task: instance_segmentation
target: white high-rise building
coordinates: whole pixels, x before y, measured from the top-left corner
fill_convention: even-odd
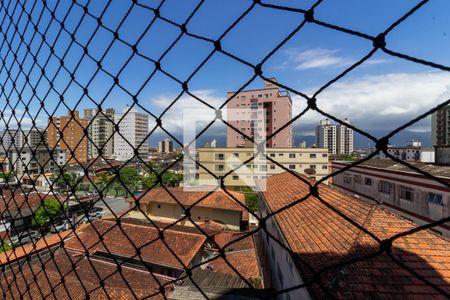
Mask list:
[[[353,130],[345,125],[340,124],[336,125],[332,124],[329,119],[321,120],[319,125],[316,129],[316,147],[321,148],[328,148],[329,154],[343,154],[350,155],[353,151]],[[343,121],[349,125],[349,120],[347,118]]]
[[[95,159],[100,156],[99,150],[101,150],[103,157],[107,158],[111,158],[114,153],[114,116],[115,112],[114,109],[110,108],[100,111],[95,108],[90,109],[84,109],[84,118],[88,121],[90,125],[88,127],[90,138],[88,141],[88,157],[91,159]]]
[[[336,126],[337,130],[336,132],[337,140],[336,145],[337,143],[337,154],[340,154],[351,155],[353,151],[353,130],[350,128],[342,124],[340,124]],[[344,122],[348,124],[350,123],[348,119],[346,118],[345,117]]]
[[[337,130],[336,125],[332,125],[329,119],[324,119],[326,120],[321,120],[319,126],[317,126],[316,131],[316,147],[319,148],[327,148],[329,153],[332,154],[337,154],[336,133]]]
[[[166,139],[160,141],[158,145],[158,151],[161,153],[169,153],[173,152],[173,142],[170,138],[166,138]]]
[[[122,161],[128,160],[135,157],[135,149],[138,149],[138,154],[140,159],[144,160],[148,160],[148,144],[147,137],[149,130],[149,118],[148,114],[139,112],[138,111],[127,106],[124,109],[122,113],[116,113],[114,117],[114,122],[118,126],[120,134],[117,132],[114,133],[114,156],[117,160]]]

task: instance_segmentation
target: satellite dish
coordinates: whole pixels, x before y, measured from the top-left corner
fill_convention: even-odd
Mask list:
[[[308,168],[304,170],[304,173],[308,175],[309,176],[316,174],[316,170],[311,168]]]

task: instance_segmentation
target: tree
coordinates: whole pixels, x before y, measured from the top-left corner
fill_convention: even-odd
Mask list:
[[[164,185],[169,186],[176,187],[174,186],[179,186],[180,183],[183,179],[183,175],[181,174],[176,173],[168,171],[167,171],[162,174],[162,180]]]
[[[128,197],[131,191],[132,193],[140,184],[142,179],[138,172],[132,167],[125,167],[121,169],[120,170],[114,179],[113,186],[113,188],[116,192],[116,196],[120,190],[124,191],[124,195],[125,193]]]
[[[62,214],[66,207],[65,205],[64,205],[59,201],[55,199],[46,199],[41,205],[33,214],[32,221],[32,225],[35,226],[39,225],[41,226],[45,224],[50,220]]]
[[[253,212],[259,211],[258,210],[259,204],[259,200],[257,195],[255,192],[251,191],[246,193],[245,192],[245,196],[246,206]]]
[[[58,174],[57,176],[52,179],[54,179],[54,183],[55,185],[63,190],[67,191],[71,190],[72,186],[75,190],[79,180],[79,176],[77,173],[73,172],[67,172],[63,171],[63,172]]]

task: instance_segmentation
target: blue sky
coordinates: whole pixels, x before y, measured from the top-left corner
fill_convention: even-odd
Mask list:
[[[54,45],[55,55],[50,55],[48,44],[40,47],[41,37],[34,34],[33,26],[26,27],[26,14],[22,14],[20,5],[14,12],[14,3],[6,2],[0,12],[1,20],[7,14],[12,16],[26,44],[21,43],[12,26],[7,32],[8,15],[2,25],[0,55],[5,64],[0,73],[0,82],[6,90],[0,97],[0,106],[5,116],[2,122],[14,127],[17,122],[9,119],[12,112],[5,104],[8,98],[22,126],[30,126],[30,117],[37,119],[40,126],[46,126],[47,115],[40,108],[40,100],[44,100],[47,113],[66,114],[67,107],[58,106],[59,94],[63,94],[68,107],[81,109],[95,106],[79,86],[70,81],[70,71],[82,86],[88,85],[89,96],[98,102],[104,99],[103,106],[119,109],[133,102],[132,97],[116,86],[107,94],[114,82],[109,75],[100,70],[90,82],[97,69],[97,63],[83,54],[83,48],[77,44],[70,45],[72,32],[80,45],[87,47],[91,56],[98,61],[101,57],[104,70],[115,75],[129,58],[130,60],[119,76],[120,85],[132,94],[136,94],[154,69],[154,64],[145,59],[133,55],[130,47],[114,39],[113,34],[101,26],[98,30],[95,18],[87,15],[82,18],[85,1],[79,1],[70,9],[71,1],[58,1],[51,0],[45,9],[39,1],[34,7],[31,1],[25,3],[25,12],[31,14],[32,22],[38,26],[40,32],[46,31],[46,42]],[[450,74],[389,56],[379,51],[372,58],[318,97],[318,106],[340,118],[348,117],[356,127],[373,132],[386,132],[440,103],[450,98]],[[371,42],[313,24],[307,24],[274,54],[263,66],[264,74],[309,95],[369,52],[372,46]],[[387,47],[393,50],[449,66],[450,30],[450,1],[434,0],[426,4],[390,33],[386,39]],[[302,21],[302,14],[266,8],[257,6],[222,39],[223,49],[253,64],[258,63]],[[420,1],[396,1],[324,0],[315,10],[316,19],[376,36]],[[238,89],[253,75],[252,69],[220,53],[216,53],[189,82],[190,91],[217,107],[225,100],[226,92]],[[139,52],[156,61],[181,32],[171,21],[182,25],[198,4],[198,0],[164,1],[159,14],[170,22],[158,19],[137,44]],[[115,31],[121,23],[118,36],[129,44],[135,44],[153,18],[152,11],[123,0],[115,0],[105,9],[107,1],[91,1],[87,6],[89,13],[97,17],[103,12],[102,25]],[[253,1],[237,0],[205,0],[187,26],[188,32],[215,40],[251,5]],[[210,43],[184,35],[161,62],[161,68],[181,81],[185,81],[213,48]],[[158,71],[138,94],[139,104],[158,116],[181,91],[180,84]],[[163,122],[169,130],[179,133],[181,124],[179,116],[183,108],[198,104],[186,95],[165,114]],[[310,113],[295,123],[296,135],[310,135],[320,116]],[[22,68],[37,93],[33,98],[32,88],[27,84],[22,92],[12,91],[12,82],[5,69],[10,69],[11,75],[20,91],[26,78],[14,61],[11,50],[17,53],[18,62],[25,58]],[[41,73],[26,50],[28,44],[39,65],[45,67],[48,78],[54,78],[52,90],[45,79],[37,83]],[[314,1],[287,1],[263,1],[307,10]],[[410,128],[411,132],[429,132],[429,119]],[[295,114],[304,107],[304,100],[293,94]],[[139,1],[141,4],[156,8],[160,1]],[[30,104],[28,115],[23,104],[15,105],[20,95],[23,101]],[[258,78],[248,88],[259,88],[263,83]],[[59,60],[64,54],[64,69],[58,72]],[[65,29],[58,35],[61,20],[65,20]],[[131,8],[129,16],[122,22],[124,15]],[[112,41],[111,49],[103,55]]]

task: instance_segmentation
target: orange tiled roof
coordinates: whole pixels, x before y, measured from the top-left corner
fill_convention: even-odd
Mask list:
[[[32,209],[36,208],[40,205],[42,201],[50,199],[59,199],[61,198],[50,193],[49,194],[45,193],[32,192],[25,194],[20,193],[11,194],[10,192],[6,192],[2,195],[0,195],[0,213],[2,214],[14,212],[20,208],[21,210]]]
[[[235,234],[226,232],[223,232],[216,235],[214,238],[219,247],[223,248],[227,244],[233,241],[236,241],[225,248],[226,260],[220,257],[207,264],[212,268],[212,272],[220,272],[237,276],[236,272],[228,265],[229,262],[245,279],[261,279],[261,271],[259,265],[259,261],[257,257],[256,248],[252,236],[246,237],[240,240],[236,240],[246,233]]]
[[[110,252],[116,255],[141,259],[145,261],[176,268],[183,269],[183,267],[177,259],[169,250],[159,237],[158,231],[155,227],[147,225],[140,225],[128,223],[121,223],[121,229],[115,221],[103,220],[97,220],[76,233],[79,239],[73,238],[66,243],[66,248],[84,252],[84,247],[88,248],[90,253],[95,253],[99,251],[106,253]],[[198,234],[169,230],[164,231],[164,241],[182,262],[187,266],[198,252],[201,248],[206,240],[205,236]],[[141,256],[137,256],[136,248],[140,248]],[[103,238],[103,243],[99,241],[99,233]],[[80,245],[80,240],[84,246]]]
[[[333,211],[315,197],[309,197],[308,199],[279,213],[274,217],[293,252],[299,255],[306,279],[312,279],[312,273],[333,264],[379,251],[379,243]],[[342,267],[331,269],[322,274],[322,283],[338,298],[388,298],[407,295],[419,298],[438,297],[439,293],[394,262],[387,254],[384,253],[376,257]],[[423,277],[450,293],[450,241],[425,230],[396,239],[392,245],[392,255],[397,259],[414,270]],[[416,227],[416,225],[395,215],[384,209],[336,191],[322,183],[319,187],[319,193],[325,201],[371,232],[381,240]],[[284,207],[309,193],[309,186],[290,173],[286,172],[267,178],[267,190],[263,194],[266,202],[272,212]],[[324,292],[315,286],[314,291],[320,295]],[[308,271],[305,264],[311,265],[312,270]]]
[[[28,299],[86,299],[86,293],[93,299],[128,299],[143,298],[152,295],[151,299],[164,299],[163,294],[158,292],[160,285],[168,281],[156,275],[154,277],[146,271],[123,266],[120,271],[115,264],[88,257],[84,257],[79,253],[57,249],[53,258],[45,256],[40,260],[35,259],[32,263],[25,264],[20,272],[6,269],[0,281],[1,286],[7,287],[5,298],[11,298],[15,299],[24,297]],[[171,293],[166,289],[166,297]],[[103,281],[103,288],[100,281]]]
[[[141,203],[147,204],[152,202],[163,203],[177,203],[174,199],[174,197],[181,203],[186,206],[192,205],[202,198],[202,200],[198,203],[194,206],[224,209],[238,211],[246,210],[224,191],[221,189],[215,191],[208,195],[209,192],[201,191],[186,191],[181,187],[167,187],[173,197],[162,187],[156,187],[142,195],[137,197]],[[239,202],[245,204],[245,196],[241,193],[229,191],[229,193],[233,195]],[[129,201],[133,202],[134,198],[130,198]]]

